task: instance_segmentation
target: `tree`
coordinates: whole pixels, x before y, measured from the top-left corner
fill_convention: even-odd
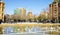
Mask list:
[[[33,20],[31,18],[27,20],[30,22]]]
[[[40,14],[37,18],[38,21],[40,22],[42,18],[41,19],[41,15]]]

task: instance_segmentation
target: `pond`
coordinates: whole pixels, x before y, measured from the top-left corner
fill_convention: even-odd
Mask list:
[[[20,27],[8,26],[9,27],[5,26],[2,31],[3,31],[3,35],[53,35],[51,34],[55,35],[59,34],[58,35],[60,34],[59,31],[60,33],[60,28],[58,29],[54,27],[42,27],[44,28],[37,26],[32,26],[32,28],[30,28],[27,26],[23,28],[24,27]]]

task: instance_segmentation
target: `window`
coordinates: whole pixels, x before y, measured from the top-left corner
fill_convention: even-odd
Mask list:
[[[54,7],[55,10],[57,10],[57,7]]]
[[[56,6],[56,5],[57,4],[53,5]]]
[[[57,12],[58,11],[54,11],[55,15]]]
[[[58,5],[60,8],[60,3]]]
[[[56,12],[58,10],[53,10]]]

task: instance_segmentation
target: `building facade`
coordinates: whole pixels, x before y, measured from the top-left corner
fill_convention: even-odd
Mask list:
[[[20,9],[18,8],[17,7],[14,11],[14,15],[20,15]]]
[[[59,22],[60,20],[60,0],[54,0],[49,6],[49,8],[50,20],[53,20]]]
[[[32,21],[33,17],[33,16],[32,12],[28,12],[27,16],[27,20],[30,21]]]
[[[4,2],[0,0],[0,21],[4,21]]]
[[[26,12],[25,8],[21,8],[20,11],[20,16],[21,20],[26,20]]]
[[[23,8],[18,8],[14,10],[14,14],[17,19],[22,20],[26,20],[26,10]]]

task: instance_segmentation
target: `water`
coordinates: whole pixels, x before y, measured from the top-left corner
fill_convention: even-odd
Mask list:
[[[50,34],[48,34],[49,31],[52,31],[54,32],[57,31],[54,27],[49,28],[49,27],[44,27],[44,28],[42,28],[38,26],[32,26],[32,28],[31,29],[27,26],[24,29],[22,27],[13,27],[13,26],[4,27],[4,29],[3,29],[3,34],[0,34],[0,35],[50,35]],[[23,32],[20,30],[23,29]],[[55,35],[57,35],[56,33]],[[60,29],[59,30],[60,30]],[[47,33],[47,34],[46,33]],[[54,34],[53,35],[54,35]],[[59,35],[59,34],[58,35]]]
[[[3,35],[48,35],[50,34],[46,34],[38,33],[22,33],[18,34],[14,33],[15,34],[0,34]]]

